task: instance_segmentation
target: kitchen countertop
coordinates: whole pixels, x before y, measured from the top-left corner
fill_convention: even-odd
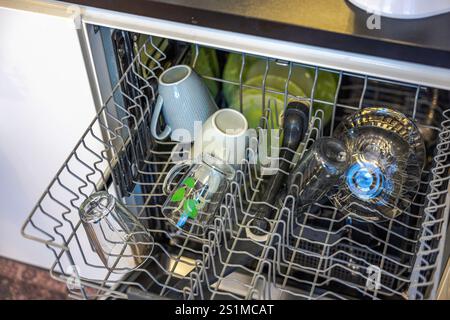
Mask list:
[[[369,30],[365,25],[370,14],[356,7],[344,0],[129,0],[125,1],[115,0],[70,0],[66,2],[89,6],[201,26],[244,33],[323,47],[436,66],[450,68],[450,13],[424,19],[404,20],[381,18],[381,29]]]

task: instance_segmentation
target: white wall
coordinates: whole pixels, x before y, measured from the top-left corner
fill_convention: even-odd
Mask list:
[[[49,250],[40,244],[21,237],[20,228],[33,207],[95,114],[95,109],[75,28],[70,19],[36,13],[0,8],[0,205],[0,255],[47,268],[55,261]]]

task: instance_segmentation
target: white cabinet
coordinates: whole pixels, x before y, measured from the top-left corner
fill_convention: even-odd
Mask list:
[[[22,237],[20,229],[27,216],[87,126],[95,115],[95,108],[76,30],[72,20],[68,17],[4,8],[0,7],[0,203],[0,256],[18,260],[48,268],[55,260],[50,251],[40,244]]]

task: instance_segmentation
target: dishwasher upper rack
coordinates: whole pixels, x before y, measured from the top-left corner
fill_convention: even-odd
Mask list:
[[[173,143],[155,141],[149,136],[148,123],[155,94],[154,83],[157,75],[164,69],[163,65],[168,59],[150,37],[141,49],[152,61],[151,77],[143,79],[141,68],[148,68],[137,55],[103,107],[82,138],[26,222],[24,229],[31,226],[37,233],[27,235],[46,244],[58,257],[52,268],[53,275],[61,280],[77,284],[72,292],[73,298],[127,298],[122,287],[132,286],[148,291],[156,291],[160,295],[179,290],[173,286],[173,279],[188,278],[191,286],[182,290],[185,298],[201,298],[206,296],[201,290],[208,264],[218,248],[229,238],[236,237],[236,230],[230,229],[230,221],[237,221],[236,212],[242,212],[244,203],[251,206],[263,180],[260,176],[251,177],[252,167],[244,166],[238,173],[238,179],[232,184],[212,229],[208,234],[207,241],[199,239],[180,238],[193,245],[180,244],[178,237],[171,232],[170,228],[155,230],[155,226],[168,225],[157,213],[164,197],[160,191],[161,179],[172,164],[170,156]],[[87,261],[84,251],[92,250],[83,235],[77,215],[77,208],[82,199],[95,189],[105,189],[111,185],[111,191],[126,201],[128,207],[141,217],[141,221],[152,224],[148,229],[169,239],[171,251],[156,240],[157,254],[151,258],[150,266],[138,270],[126,278],[116,278],[102,267],[101,263]],[[421,204],[425,211],[429,212],[421,230],[422,236],[417,245],[420,249],[415,267],[417,280],[404,280],[412,289],[410,298],[422,298],[426,296],[422,289],[429,289],[437,280],[430,277],[439,264],[439,254],[448,217],[445,195],[448,184],[448,110],[441,112],[439,124],[417,123],[439,136],[433,145],[439,153],[435,155],[430,184],[436,187],[432,194],[426,192],[429,204]],[[295,239],[295,234],[284,231],[282,238],[288,240],[278,242],[274,245],[264,245],[265,257],[255,257],[256,269],[252,271],[246,267],[234,278],[223,279],[222,284],[237,283],[241,286],[227,296],[235,298],[278,298],[282,297],[301,298],[346,298],[330,290],[305,290],[301,293],[287,283],[278,284],[273,276],[273,271],[294,282],[303,281],[312,288],[319,287],[317,279],[304,281],[302,274],[286,274],[286,262],[279,258],[284,253],[298,259],[288,263],[288,268],[308,271],[309,267],[297,258],[302,255],[311,260],[317,258],[317,252],[310,248],[299,254],[297,248],[293,248],[290,237]],[[325,70],[338,74],[339,82],[334,101],[320,101],[333,109],[333,121],[337,121],[346,114],[380,101],[380,96],[387,96],[393,106],[419,122],[425,121],[427,112],[423,112],[433,102],[422,94],[428,92],[428,88],[346,73],[341,71]],[[311,116],[311,123],[317,123],[309,133],[309,138],[313,140],[324,133],[320,112]],[[288,86],[283,94],[286,102],[288,97],[313,103],[317,80],[316,76],[311,93],[303,97],[293,97],[288,91]],[[337,279],[350,285],[352,289],[361,290],[359,286],[335,273],[326,275],[329,281]],[[102,273],[97,277],[92,276],[84,277],[79,263]],[[277,216],[288,215],[292,201],[286,198]],[[392,96],[396,97],[404,95],[393,89],[397,85],[411,93],[399,101],[392,102]],[[52,231],[39,228],[39,219],[54,221]],[[218,284],[210,284],[209,292],[219,297],[223,292]],[[284,222],[290,228],[296,224],[304,228],[309,224],[291,220]],[[203,75],[205,79],[222,83],[230,81]],[[270,108],[266,108],[269,116],[263,117],[262,123],[271,124]],[[143,189],[126,192],[130,184],[137,184]],[[133,97],[123,88],[124,84],[135,88]],[[279,62],[286,65],[289,74],[295,63]],[[232,84],[242,88],[246,87],[241,77],[238,82]],[[73,181],[67,182],[67,175],[78,182],[77,186],[70,185]],[[345,265],[345,260],[339,257],[334,260],[339,265]],[[200,47],[195,44],[194,65]],[[93,159],[82,158],[83,153],[93,155]],[[154,288],[143,286],[144,281],[151,282]],[[194,270],[187,274],[174,268]],[[367,293],[365,297],[378,298],[377,294]],[[53,212],[45,207],[57,204]],[[316,75],[320,67],[304,66],[315,70]],[[82,166],[74,173],[74,163]],[[245,64],[246,54],[241,53],[243,58],[242,69]],[[62,189],[68,194],[55,196]],[[388,269],[383,276],[393,276]],[[100,146],[100,151],[94,151],[96,143]],[[340,96],[346,90],[353,94]],[[344,244],[337,252],[346,250]],[[268,62],[265,75],[270,71]],[[296,237],[304,240],[304,234]],[[266,90],[263,80],[262,91]],[[140,276],[147,280],[137,280]],[[398,290],[397,295],[405,294]],[[363,281],[368,279],[362,274]],[[152,175],[156,180],[148,179]],[[250,216],[244,212],[244,218]],[[328,205],[316,204],[323,207]]]

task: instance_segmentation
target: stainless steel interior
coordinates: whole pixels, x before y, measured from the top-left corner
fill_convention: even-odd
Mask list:
[[[331,113],[331,120],[326,124],[322,110],[310,112],[310,125],[305,143],[297,150],[290,150],[298,160],[319,136],[329,136],[342,118],[362,108],[370,106],[386,106],[401,111],[416,122],[425,140],[428,156],[419,191],[410,207],[402,215],[383,224],[369,223],[346,224],[348,216],[342,215],[328,200],[313,204],[294,219],[295,198],[281,195],[278,204],[270,204],[259,198],[265,181],[258,168],[247,161],[238,170],[211,228],[205,238],[176,232],[161,214],[161,206],[166,198],[161,187],[165,176],[174,163],[170,156],[176,143],[156,141],[150,135],[150,118],[157,94],[157,76],[170,66],[185,63],[195,67],[202,46],[149,36],[130,35],[134,55],[122,71],[111,55],[121,56],[123,52],[115,51],[109,28],[92,27],[92,32],[102,39],[104,69],[108,71],[100,80],[112,85],[102,84],[105,102],[94,119],[48,187],[24,225],[24,235],[45,244],[54,254],[56,259],[50,271],[56,279],[74,284],[70,286],[72,298],[81,299],[181,297],[185,299],[420,299],[435,297],[438,285],[449,212],[450,144],[450,93],[410,83],[403,83],[335,70],[257,56],[267,64],[259,87],[244,84],[242,73],[247,60],[254,57],[243,52],[239,81],[231,81],[201,73],[205,80],[217,84],[220,89],[225,83],[239,88],[241,109],[244,87],[262,91],[260,127],[272,128],[278,120],[272,105],[263,98],[267,92],[282,95],[285,109],[288,99],[319,104]],[[155,238],[153,254],[143,267],[124,276],[111,273],[96,259],[79,219],[78,207],[95,190],[107,190],[123,200],[129,209],[135,213]],[[271,206],[276,212],[265,242],[257,242],[247,237],[245,231],[255,205]],[[295,68],[307,68],[314,77],[311,91],[302,96],[292,94],[289,90],[290,77]],[[315,92],[321,89],[318,80],[321,73],[332,73],[337,80],[337,89],[331,100],[317,99]],[[285,71],[285,91],[266,90],[265,82],[273,62]],[[236,240],[251,242],[261,248],[259,257],[235,250]],[[225,269],[234,270],[216,275],[218,280],[210,284],[206,276],[215,266],[217,254],[225,254],[220,260]],[[233,265],[233,255],[248,254],[249,265]],[[369,284],[374,275],[380,279],[380,287],[372,288]],[[52,221],[54,228],[41,229],[42,221]],[[217,101],[223,108],[227,106],[219,93]],[[218,50],[219,57],[226,57],[230,52]],[[183,288],[176,284],[185,279]]]

